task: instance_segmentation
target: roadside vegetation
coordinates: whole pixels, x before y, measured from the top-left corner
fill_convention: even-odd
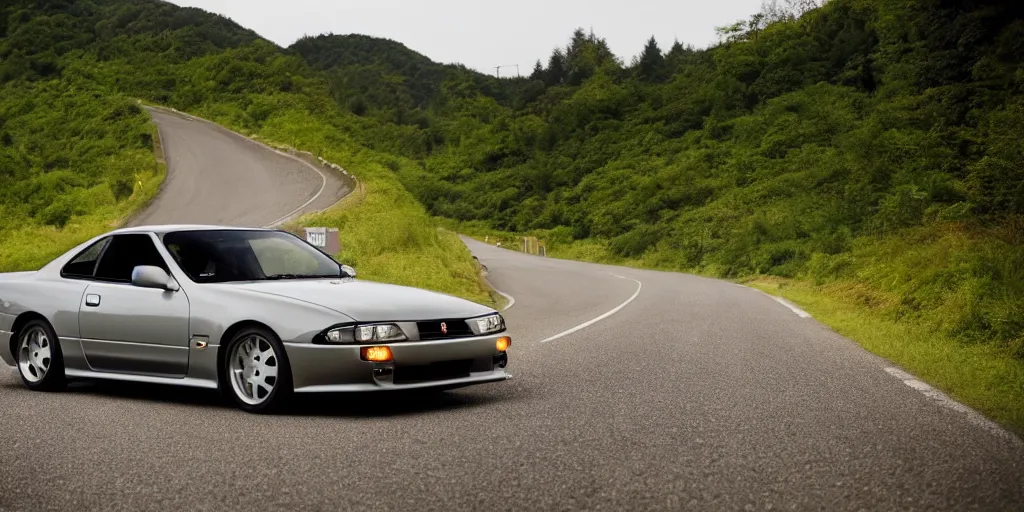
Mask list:
[[[155,126],[137,103],[125,97],[109,93],[86,82],[69,77],[64,79],[9,81],[0,86],[0,272],[36,269],[73,246],[116,225],[126,214],[143,205],[156,194],[165,172],[154,155]]]

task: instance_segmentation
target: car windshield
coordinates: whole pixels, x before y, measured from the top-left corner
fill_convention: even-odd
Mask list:
[[[171,232],[164,235],[163,242],[177,264],[196,283],[218,283],[240,281],[346,277],[339,263],[296,236],[280,231],[234,230],[196,230]]]

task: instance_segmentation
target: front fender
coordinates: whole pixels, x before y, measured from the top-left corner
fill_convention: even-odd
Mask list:
[[[220,343],[224,334],[231,326],[244,321],[256,321],[269,326],[284,342],[297,343],[311,343],[314,336],[331,325],[353,321],[350,317],[322,306],[290,298],[259,293],[227,287],[212,287],[207,289],[202,285],[192,285],[186,290],[190,300],[190,331],[193,336],[207,336],[212,343]]]

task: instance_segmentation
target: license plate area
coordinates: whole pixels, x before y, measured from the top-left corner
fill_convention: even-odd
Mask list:
[[[401,366],[396,366],[393,379],[394,384],[409,384],[463,378],[469,377],[473,362],[472,358],[467,360],[445,361],[423,365]]]

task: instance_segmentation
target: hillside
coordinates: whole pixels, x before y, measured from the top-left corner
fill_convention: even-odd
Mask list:
[[[300,57],[314,69],[326,71],[337,101],[361,116],[370,113],[370,109],[401,109],[423,111],[435,109],[452,96],[483,94],[494,99],[504,106],[515,107],[525,104],[523,93],[517,85],[523,84],[536,90],[536,85],[526,81],[501,79],[472,70],[460,64],[444,64],[438,63],[396,41],[356,34],[339,35],[304,36],[288,48],[289,53]],[[415,118],[400,117],[383,119],[399,124],[415,124]]]
[[[526,80],[503,80],[471,70],[460,64],[445,64],[437,63],[395,41],[355,34],[332,35],[301,38],[288,48],[288,53],[300,57],[313,68],[322,72],[330,87],[332,97],[340,107],[364,120],[352,135],[366,145],[384,151],[421,159],[444,145],[442,131],[435,123],[440,110],[452,102],[482,96],[508,108],[521,108],[543,91],[541,84]]]
[[[1019,143],[1024,129],[1024,8],[1006,3],[873,0],[834,0],[804,13],[772,8],[722,30],[724,43],[703,51],[675,44],[664,52],[653,38],[640,58],[624,64],[598,35],[578,31],[527,79],[499,81],[489,89],[475,86],[477,77],[450,75],[439,89],[393,65],[380,75],[411,90],[431,85],[433,94],[420,129],[405,132],[406,138],[430,140],[429,152],[410,151],[424,166],[401,174],[404,184],[435,215],[467,223],[462,228],[537,234],[555,254],[732,277],[765,275],[863,286],[865,305],[877,304],[889,317],[926,323],[961,340],[994,344],[1024,359],[1024,222],[1024,154]],[[299,43],[292,49],[322,67],[333,42],[330,38]],[[339,60],[333,66],[334,76],[347,74],[356,64]],[[528,100],[515,105],[507,99],[516,94]],[[409,55],[421,70],[431,65]],[[391,107],[382,99],[369,110]]]
[[[153,154],[155,129],[134,99],[178,108],[272,143],[293,146],[345,165],[360,181],[361,190],[344,204],[312,217],[309,222],[342,227],[343,260],[359,269],[361,277],[434,289],[487,303],[492,301],[481,286],[470,254],[453,233],[438,232],[437,224],[399,183],[391,168],[414,167],[414,162],[369,150],[359,142],[367,138],[366,121],[335,106],[326,78],[302,60],[224,17],[156,0],[17,0],[0,7],[0,68],[2,147],[0,249],[0,271],[31,269],[96,233],[109,229],[154,194],[161,178]],[[149,177],[134,194],[133,189],[144,175]]]

